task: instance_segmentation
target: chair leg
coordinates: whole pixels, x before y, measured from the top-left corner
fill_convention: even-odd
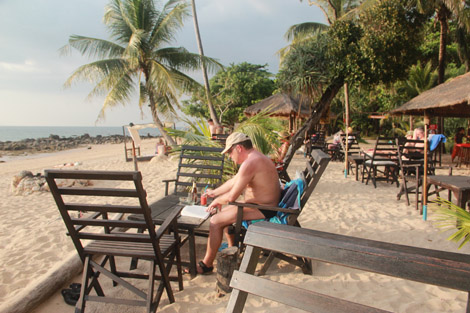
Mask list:
[[[90,261],[90,257],[89,255],[85,257],[81,285],[80,296],[75,308],[75,313],[83,313],[85,312],[85,308],[86,302],[85,298],[88,294],[88,288],[89,276],[91,273],[91,269],[89,261]]]
[[[148,313],[152,312],[156,312],[157,306],[158,305],[154,305],[153,300],[154,287],[155,277],[155,270],[156,266],[154,260],[151,260],[150,263],[149,273],[148,282],[148,287],[146,303],[146,312]]]
[[[260,271],[258,272],[258,276],[262,276],[265,275],[268,269],[272,263],[275,257],[275,253],[271,251],[268,256]]]

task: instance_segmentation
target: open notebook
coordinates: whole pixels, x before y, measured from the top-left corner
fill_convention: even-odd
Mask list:
[[[181,216],[195,217],[196,218],[207,219],[209,216],[210,212],[206,212],[207,206],[195,205],[187,205],[182,209],[181,214]]]

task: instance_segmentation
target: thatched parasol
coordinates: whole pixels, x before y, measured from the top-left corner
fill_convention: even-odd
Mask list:
[[[422,93],[409,101],[398,108],[391,111],[392,114],[420,115],[424,115],[425,111],[429,116],[454,117],[470,117],[470,107],[469,103],[470,97],[470,73],[467,73],[435,87]]]
[[[466,73],[422,93],[396,109],[390,112],[395,115],[403,114],[412,115],[423,115],[425,123],[425,138],[427,138],[427,133],[430,116],[455,117],[470,117],[470,107],[469,103],[470,97],[470,73]],[[423,219],[426,220],[427,216],[427,172],[425,169],[423,183]],[[425,139],[424,160],[424,168],[427,168],[427,157],[428,143]]]
[[[307,101],[299,101],[298,99],[294,98],[287,94],[281,93],[270,96],[248,107],[244,111],[245,115],[250,116],[256,115],[262,111],[267,109],[271,116],[289,119],[289,131],[292,131],[295,118],[306,118],[310,116],[310,110]]]

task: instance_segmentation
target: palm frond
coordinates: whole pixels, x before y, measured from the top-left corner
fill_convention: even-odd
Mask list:
[[[470,213],[449,201],[443,199],[438,197],[436,200],[431,203],[430,207],[432,211],[436,213],[435,221],[435,225],[441,228],[445,231],[458,229],[458,230],[447,239],[458,243],[460,241],[459,249],[463,247],[467,243],[470,241]]]
[[[329,26],[321,23],[313,22],[304,22],[306,23],[297,24],[290,26],[288,30],[284,36],[285,37],[287,41],[296,41],[313,35],[319,32],[328,30]]]
[[[72,35],[69,40],[69,44],[61,48],[59,51],[61,55],[67,55],[71,52],[71,48],[78,50],[81,54],[90,58],[95,58],[99,59],[112,58],[120,57],[125,49],[121,46],[117,44],[110,41],[95,38],[76,35]]]

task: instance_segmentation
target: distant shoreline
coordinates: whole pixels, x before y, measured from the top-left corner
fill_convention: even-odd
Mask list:
[[[98,135],[93,137],[87,134],[79,136],[67,137],[60,137],[57,135],[51,135],[48,137],[33,139],[25,139],[17,141],[0,141],[0,160],[2,157],[19,156],[26,156],[34,154],[62,151],[91,145],[114,144],[124,143],[126,139],[123,135],[114,135],[104,136]],[[142,138],[157,138],[149,134],[146,136],[142,136]],[[126,140],[130,140],[128,136]]]

